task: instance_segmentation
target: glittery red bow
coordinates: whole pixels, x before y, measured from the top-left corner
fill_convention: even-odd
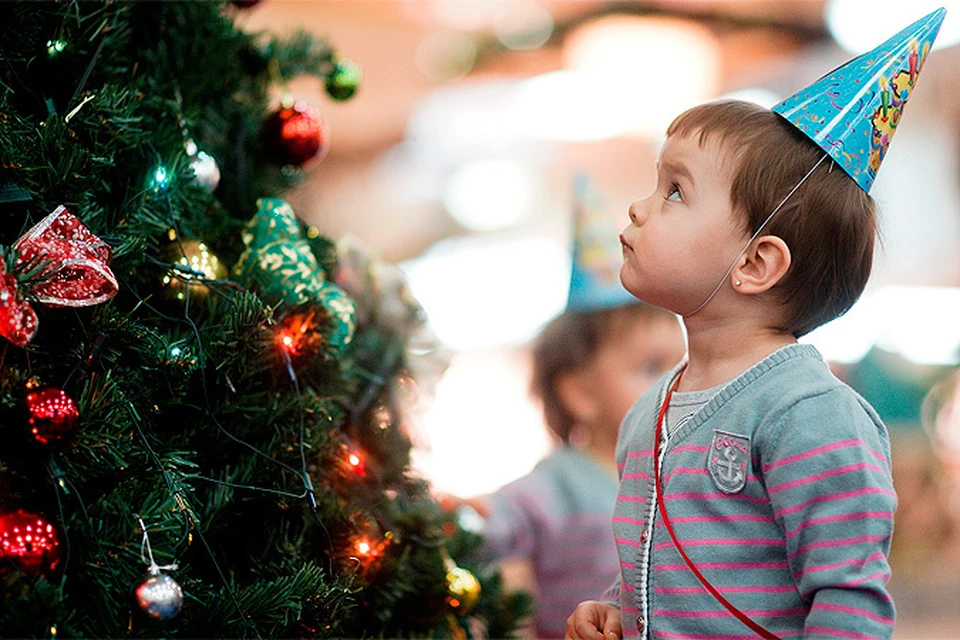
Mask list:
[[[111,255],[111,248],[92,233],[61,205],[14,243],[16,267],[38,265],[40,270],[31,280],[28,295],[21,290],[15,277],[6,271],[0,261],[0,333],[16,346],[25,346],[36,333],[38,322],[36,314],[30,305],[31,300],[58,307],[77,307],[95,305],[110,299],[117,293],[117,281],[108,266]]]

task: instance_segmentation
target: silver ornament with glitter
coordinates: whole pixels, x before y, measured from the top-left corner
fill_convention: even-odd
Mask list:
[[[211,193],[215,191],[219,183],[221,176],[220,171],[215,159],[210,155],[203,151],[199,150],[196,144],[192,140],[188,140],[185,145],[186,151],[190,158],[190,165],[194,172],[196,182],[204,187],[207,192]]]
[[[166,620],[175,616],[181,610],[183,601],[183,592],[178,583],[166,574],[159,573],[150,576],[135,589],[135,597],[138,605],[150,617],[161,620]]]

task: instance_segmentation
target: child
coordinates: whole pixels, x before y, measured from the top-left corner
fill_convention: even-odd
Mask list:
[[[861,294],[870,273],[876,224],[873,202],[867,193],[902,110],[946,11],[939,9],[875,50],[852,61],[771,110],[736,101],[708,103],[685,112],[670,125],[658,165],[656,193],[630,206],[630,224],[623,232],[622,283],[638,298],[682,315],[687,334],[688,358],[649,389],[626,415],[616,448],[621,480],[613,522],[621,566],[620,577],[602,600],[581,603],[567,621],[567,638],[763,638],[790,637],[890,638],[895,610],[885,585],[896,498],[891,476],[889,440],[879,417],[861,397],[831,375],[817,350],[795,339],[845,312]]]
[[[544,417],[551,431],[562,443],[525,476],[503,487],[481,503],[479,510],[486,515],[483,553],[488,557],[507,561],[503,575],[532,574],[532,583],[520,585],[534,591],[534,631],[539,638],[562,638],[568,613],[583,599],[599,597],[620,571],[610,523],[617,491],[615,448],[618,428],[628,409],[647,387],[684,357],[684,339],[676,315],[638,301],[624,291],[617,278],[620,259],[614,220],[597,211],[581,211],[577,227],[568,309],[548,323],[534,343],[531,393],[542,402]],[[581,204],[590,202],[585,183],[579,182]],[[606,221],[611,227],[601,236],[594,232]]]

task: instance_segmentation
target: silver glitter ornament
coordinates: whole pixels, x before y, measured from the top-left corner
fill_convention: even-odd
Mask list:
[[[188,140],[185,147],[190,159],[189,160],[190,165],[193,170],[196,182],[205,188],[208,193],[213,193],[216,189],[219,183],[221,176],[220,171],[215,159],[210,155],[203,151],[198,149],[197,145],[191,140]]]
[[[175,616],[181,610],[183,601],[183,592],[178,583],[169,576],[165,574],[158,573],[150,576],[135,589],[135,597],[138,605],[146,614],[155,619],[166,620]]]

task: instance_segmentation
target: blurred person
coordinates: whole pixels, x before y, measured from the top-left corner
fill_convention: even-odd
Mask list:
[[[600,597],[620,570],[610,521],[617,492],[615,449],[618,428],[627,410],[647,387],[682,358],[685,350],[681,326],[674,314],[637,301],[623,289],[617,276],[620,260],[615,222],[602,207],[582,175],[577,180],[578,213],[575,224],[573,262],[567,309],[547,323],[533,343],[531,393],[542,405],[544,420],[559,444],[527,474],[472,504],[484,517],[482,555],[501,561],[505,579],[531,592],[535,606],[532,631],[538,638],[562,638],[568,613],[583,599]]]
[[[630,223],[623,232],[622,283],[636,298],[681,314],[687,337],[687,358],[644,393],[624,419],[616,449],[621,478],[613,522],[621,568],[620,577],[601,600],[581,603],[571,615],[566,629],[568,638],[764,638],[797,637],[891,638],[896,614],[887,586],[896,496],[892,480],[889,436],[879,416],[864,399],[833,375],[817,349],[796,339],[847,311],[863,291],[870,274],[876,230],[875,204],[868,193],[903,109],[946,12],[941,8],[771,109],[733,99],[711,102],[686,110],[671,123],[659,159],[655,192],[629,206]]]

